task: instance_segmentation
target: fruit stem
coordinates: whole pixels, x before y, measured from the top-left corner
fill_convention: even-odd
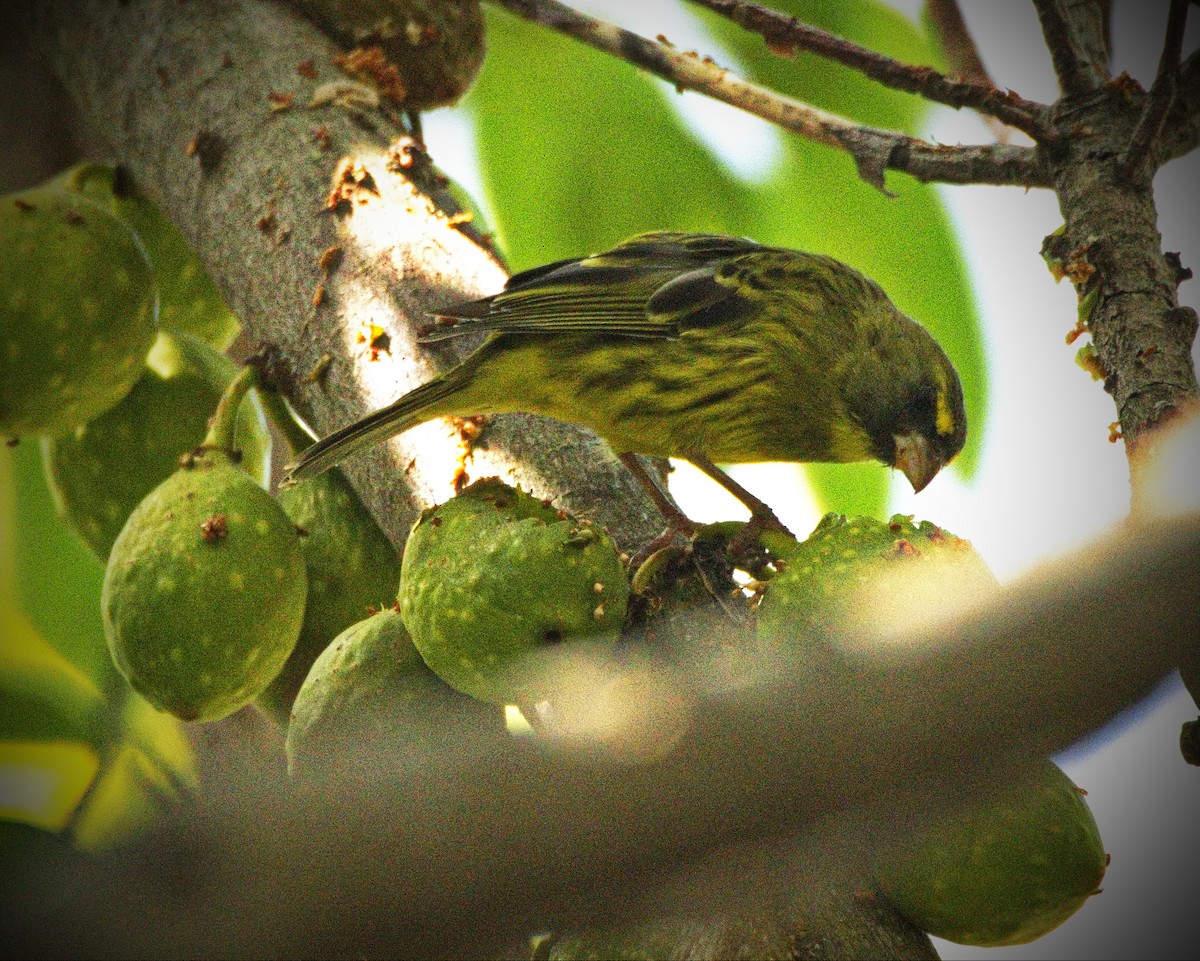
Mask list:
[[[301,422],[282,394],[265,386],[260,386],[259,395],[262,406],[270,420],[283,436],[290,448],[293,455],[297,455],[314,443],[316,439]]]
[[[258,385],[258,372],[253,366],[244,366],[230,383],[221,398],[202,446],[207,449],[217,449],[232,453],[235,447],[235,433],[240,405],[248,391]]]

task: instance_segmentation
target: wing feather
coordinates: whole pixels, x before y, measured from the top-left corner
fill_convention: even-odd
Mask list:
[[[459,322],[431,329],[422,339],[429,342],[482,331],[514,333],[579,333],[655,339],[676,339],[686,330],[728,322],[755,306],[740,294],[740,282],[721,270],[732,260],[769,249],[746,239],[709,235],[656,232],[637,236],[605,252],[583,258],[560,261],[513,275],[502,292],[490,297],[444,307],[434,315]]]

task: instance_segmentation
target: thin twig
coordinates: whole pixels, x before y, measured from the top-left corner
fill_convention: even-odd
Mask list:
[[[1073,24],[1057,0],[1033,0],[1047,47],[1051,55],[1056,75],[1062,92],[1067,95],[1080,95],[1095,89],[1101,82],[1083,50],[1082,42]]]
[[[977,45],[966,24],[958,0],[926,0],[926,10],[937,33],[938,38],[958,76],[964,79],[995,87],[995,83],[983,62]]]
[[[997,86],[983,62],[979,49],[965,22],[958,0],[926,0],[925,8],[943,52],[956,75],[964,80],[993,87]],[[993,116],[981,114],[985,123],[1001,143],[1009,142],[1009,126]]]
[[[1151,176],[1157,164],[1157,148],[1167,118],[1175,99],[1181,59],[1183,38],[1188,10],[1188,0],[1171,0],[1163,48],[1156,76],[1122,162],[1121,172],[1129,182],[1139,182]]]
[[[773,52],[789,56],[802,49],[856,70],[890,88],[920,95],[928,100],[956,108],[967,107],[1002,121],[1040,141],[1054,138],[1054,131],[1046,122],[1047,108],[1011,92],[998,90],[983,73],[983,82],[973,78],[954,79],[930,67],[905,63],[748,0],[690,0],[695,4],[716,12],[750,31],[760,34]]]
[[[1006,145],[942,146],[898,132],[860,125],[751,83],[695,53],[681,53],[668,44],[652,41],[612,24],[589,17],[553,0],[492,0],[513,13],[616,56],[673,84],[679,90],[692,90],[720,100],[813,141],[844,150],[854,158],[861,178],[883,191],[885,170],[899,170],[925,182],[1049,187],[1049,174],[1033,149]]]
[[[1099,6],[1102,19],[1102,40],[1106,54],[1110,63],[1112,58],[1113,46],[1112,26],[1113,6],[1112,0],[1099,0],[1098,4]]]
[[[1185,59],[1179,72],[1174,105],[1169,113],[1167,123],[1162,133],[1159,148],[1159,162],[1163,164],[1188,153],[1200,146],[1200,50],[1196,50]]]

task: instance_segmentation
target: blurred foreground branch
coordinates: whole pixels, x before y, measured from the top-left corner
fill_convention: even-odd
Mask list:
[[[1144,698],[1194,643],[1194,598],[1200,588],[1200,517],[1122,532],[1011,585],[983,610],[815,669],[811,662],[745,662],[737,690],[710,693],[692,706],[685,731],[671,752],[650,765],[622,764],[594,746],[557,749],[536,739],[514,739],[508,749],[457,743],[452,731],[439,746],[405,746],[318,792],[280,785],[249,757],[241,772],[211,786],[204,807],[138,847],[110,860],[44,862],[0,901],[11,943],[41,955],[116,954],[482,956],[539,929],[569,927],[668,909],[736,913],[752,902],[793,904],[857,875],[873,844],[1009,777],[1021,762],[1065,747]]]

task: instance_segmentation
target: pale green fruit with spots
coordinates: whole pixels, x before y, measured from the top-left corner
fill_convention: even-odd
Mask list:
[[[1075,913],[1098,889],[1108,862],[1094,818],[1080,791],[1053,762],[1045,760],[1030,770],[1027,776],[988,800],[965,811],[941,816],[922,836],[892,854],[877,867],[880,889],[907,918],[929,933],[957,943],[980,946],[1000,946],[1027,943],[1051,931]]]
[[[408,756],[418,757],[442,746],[461,750],[464,744],[502,738],[505,734],[502,712],[496,706],[483,704],[452,689],[425,665],[395,609],[388,609],[353,624],[335,638],[317,658],[295,700],[285,742],[290,772],[295,776],[320,775],[334,769],[345,770],[360,766],[402,765]]]
[[[43,459],[59,513],[102,562],[106,560],[117,536],[138,502],[179,467],[179,456],[201,444],[207,430],[207,423],[222,394],[237,372],[237,365],[198,338],[163,331],[151,351],[142,376],[122,402],[94,420],[61,437],[43,439]],[[269,482],[271,440],[259,402],[252,393],[242,402],[234,445],[240,453],[240,467],[264,488]]]
[[[603,645],[614,644],[624,620],[629,590],[621,562],[609,535],[586,522],[577,521],[528,494],[492,478],[478,481],[444,504],[424,512],[412,530],[404,552],[399,597],[402,616],[424,661],[451,686],[483,701],[498,704],[520,704],[538,701],[547,695],[546,679],[535,668],[534,652],[569,641],[590,640]]]
[[[132,687],[156,707],[185,720],[216,720],[253,700],[279,672],[299,637],[307,592],[307,581],[299,536],[294,525],[271,496],[236,465],[229,455],[237,410],[256,374],[249,368],[242,371],[222,398],[203,446],[137,506],[115,542],[107,564],[101,599],[103,626],[113,659]]]
[[[294,698],[317,657],[339,633],[366,616],[371,608],[382,608],[394,602],[400,578],[401,557],[339,470],[334,470],[281,491],[276,497],[287,515],[302,533],[301,539],[308,575],[308,597],[300,639],[286,666],[259,699],[259,705],[279,721],[285,724]]]
[[[346,628],[394,602],[400,575],[400,555],[339,469],[279,490],[276,499],[300,532],[307,570],[308,594],[301,636],[282,671],[257,700],[258,706],[282,727],[287,726],[293,701],[318,655]],[[295,454],[310,445],[314,439],[279,393],[264,389],[261,394],[266,411]]]
[[[0,436],[60,435],[102,414],[121,400],[138,380],[156,332],[157,298],[152,268],[134,231],[107,211],[84,198],[52,190],[35,190],[0,198]]]
[[[159,293],[159,326],[164,329],[197,336],[222,352],[233,344],[240,331],[240,322],[229,309],[205,268],[182,233],[156,206],[139,194],[118,169],[108,165],[85,163],[69,170],[50,183],[53,187],[80,193],[104,205],[136,231],[153,265]]]
[[[986,602],[999,584],[970,543],[929,522],[914,523],[910,516],[894,515],[888,523],[869,517],[850,518],[832,513],[825,516],[804,542],[785,544],[782,539],[773,539],[771,547],[782,559],[781,572],[770,580],[756,615],[759,644],[774,650],[812,651],[831,641],[856,642],[917,629],[923,622],[962,612],[971,604]]]

